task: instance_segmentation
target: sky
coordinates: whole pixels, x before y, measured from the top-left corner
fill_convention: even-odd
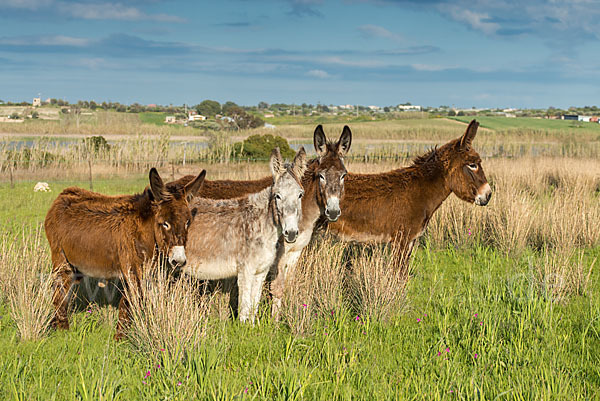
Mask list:
[[[194,105],[205,99],[249,105],[264,101],[268,103],[356,104],[385,106],[408,102],[425,106],[541,108],[598,105],[600,97],[600,1],[594,0],[245,0],[199,1],[158,0],[0,0],[0,99],[6,101],[30,101],[35,96],[71,100],[117,101],[123,103]]]

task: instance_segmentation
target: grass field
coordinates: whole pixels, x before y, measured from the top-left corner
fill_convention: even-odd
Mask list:
[[[397,399],[550,400],[597,399],[600,395],[600,304],[598,275],[595,262],[600,255],[600,198],[600,167],[595,160],[562,158],[490,159],[483,163],[495,192],[489,207],[479,208],[451,198],[439,209],[414,256],[409,279],[400,285],[368,273],[381,274],[389,257],[385,249],[342,244],[325,236],[311,246],[301,260],[300,276],[286,300],[284,322],[275,324],[269,317],[267,300],[263,305],[261,323],[251,328],[227,317],[227,293],[217,294],[206,300],[210,310],[198,317],[181,312],[182,317],[200,323],[195,347],[167,342],[159,346],[133,339],[119,343],[113,341],[117,312],[111,307],[93,305],[75,310],[69,332],[41,332],[39,339],[24,340],[25,326],[35,319],[29,312],[35,298],[42,313],[48,296],[42,283],[49,269],[49,252],[43,237],[36,241],[36,233],[52,200],[67,185],[87,187],[86,172],[44,169],[21,173],[13,188],[4,180],[0,185],[0,399],[28,400],[197,399],[223,400],[246,399]],[[139,192],[146,184],[146,172],[108,170],[95,172],[94,190],[110,194]],[[267,175],[267,165],[206,165],[210,178],[249,178]],[[366,277],[379,286],[371,305],[357,299],[356,278],[343,270],[347,260],[355,267],[366,266]],[[348,170],[361,172],[389,170],[395,164],[349,163]],[[34,193],[32,189],[37,180],[49,181],[52,193]],[[157,344],[174,334],[167,321],[164,336],[155,338]],[[372,305],[384,305],[385,313],[374,316]],[[178,175],[198,170],[201,166],[186,166]]]
[[[540,130],[586,132],[600,134],[600,124],[589,122],[582,122],[567,120],[557,120],[523,117],[515,118],[476,116],[478,117],[464,116],[449,117],[448,118],[467,123],[475,118],[480,122],[481,127],[496,130],[514,130],[519,129]]]

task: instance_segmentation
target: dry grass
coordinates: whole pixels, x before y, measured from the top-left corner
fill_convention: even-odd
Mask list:
[[[41,230],[31,232],[24,230],[21,234],[16,236],[4,235],[1,240],[0,247],[0,287],[4,300],[9,304],[11,317],[15,323],[21,340],[36,340],[42,337],[48,329],[50,321],[53,315],[52,298],[52,278],[50,272],[50,266],[49,255],[45,248],[45,239]]]
[[[351,259],[352,269],[349,280],[349,297],[353,301],[353,305],[359,316],[372,321],[386,322],[401,314],[406,304],[406,287],[409,277],[409,264],[405,255],[400,255],[401,250],[392,247],[386,248],[380,246],[368,247],[370,248],[361,247],[355,257]],[[401,260],[401,269],[395,262]]]
[[[399,269],[395,263],[397,250],[379,246],[362,247],[340,242],[329,236],[325,236],[310,245],[303,254],[294,277],[289,280],[282,306],[283,317],[295,335],[305,335],[313,332],[316,322],[323,317],[348,318],[353,310],[352,318],[384,322],[392,319],[402,312],[405,305],[405,292],[408,279],[408,268]]]
[[[539,291],[546,297],[554,301],[560,302],[566,300],[573,295],[583,295],[588,289],[591,273],[596,261],[595,259],[588,266],[584,264],[584,256],[582,251],[568,250],[546,250],[542,259],[534,266],[533,271],[535,282]]]
[[[139,291],[133,288],[127,290],[131,305],[132,314],[131,325],[127,332],[128,338],[135,348],[143,352],[153,355],[164,355],[173,361],[178,361],[189,352],[198,348],[206,334],[208,322],[208,313],[210,309],[210,299],[196,282],[186,277],[182,277],[176,280],[169,279],[168,274],[162,267],[152,266],[146,269],[147,273],[142,282]]]

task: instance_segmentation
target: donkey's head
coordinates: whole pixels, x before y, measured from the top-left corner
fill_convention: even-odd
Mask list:
[[[272,201],[274,206],[274,219],[286,242],[292,243],[296,241],[299,229],[298,226],[301,215],[301,201],[304,194],[304,190],[301,184],[301,180],[306,168],[307,163],[305,149],[302,147],[298,152],[291,164],[284,162],[281,156],[279,148],[275,148],[272,153],[270,161],[270,165],[274,180],[271,192]]]
[[[188,201],[197,194],[202,185],[206,174],[205,169],[193,180],[181,188],[167,188],[155,168],[152,168],[149,173],[150,191],[154,206],[154,235],[156,244],[160,252],[167,256],[169,263],[176,267],[184,265],[186,261],[185,247],[187,240],[188,228],[193,218],[188,206]]]
[[[481,159],[479,155],[472,147],[472,142],[477,132],[479,123],[474,120],[468,126],[464,135],[446,145],[447,149],[447,182],[450,190],[456,194],[462,200],[481,206],[486,206],[492,196],[492,191],[481,165]]]
[[[315,130],[314,135],[314,147],[318,157],[315,162],[317,166],[311,179],[318,180],[317,184],[318,188],[316,196],[322,215],[325,215],[329,221],[336,221],[339,217],[341,213],[340,206],[340,200],[343,196],[344,192],[344,181],[347,171],[344,165],[343,158],[348,152],[350,148],[352,140],[352,134],[348,126],[344,126],[342,134],[337,142],[332,142],[328,141],[324,133],[322,125],[318,125]]]

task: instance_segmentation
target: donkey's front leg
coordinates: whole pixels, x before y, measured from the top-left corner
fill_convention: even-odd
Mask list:
[[[238,271],[237,284],[238,282],[238,313],[240,321],[243,322],[247,321],[250,316],[251,310],[252,298],[252,294],[253,274],[249,270],[248,266],[242,266]]]
[[[252,282],[251,303],[251,313],[250,318],[253,324],[254,323],[260,302],[263,286],[267,275],[269,271],[269,265],[265,265],[258,270],[254,275]]]

